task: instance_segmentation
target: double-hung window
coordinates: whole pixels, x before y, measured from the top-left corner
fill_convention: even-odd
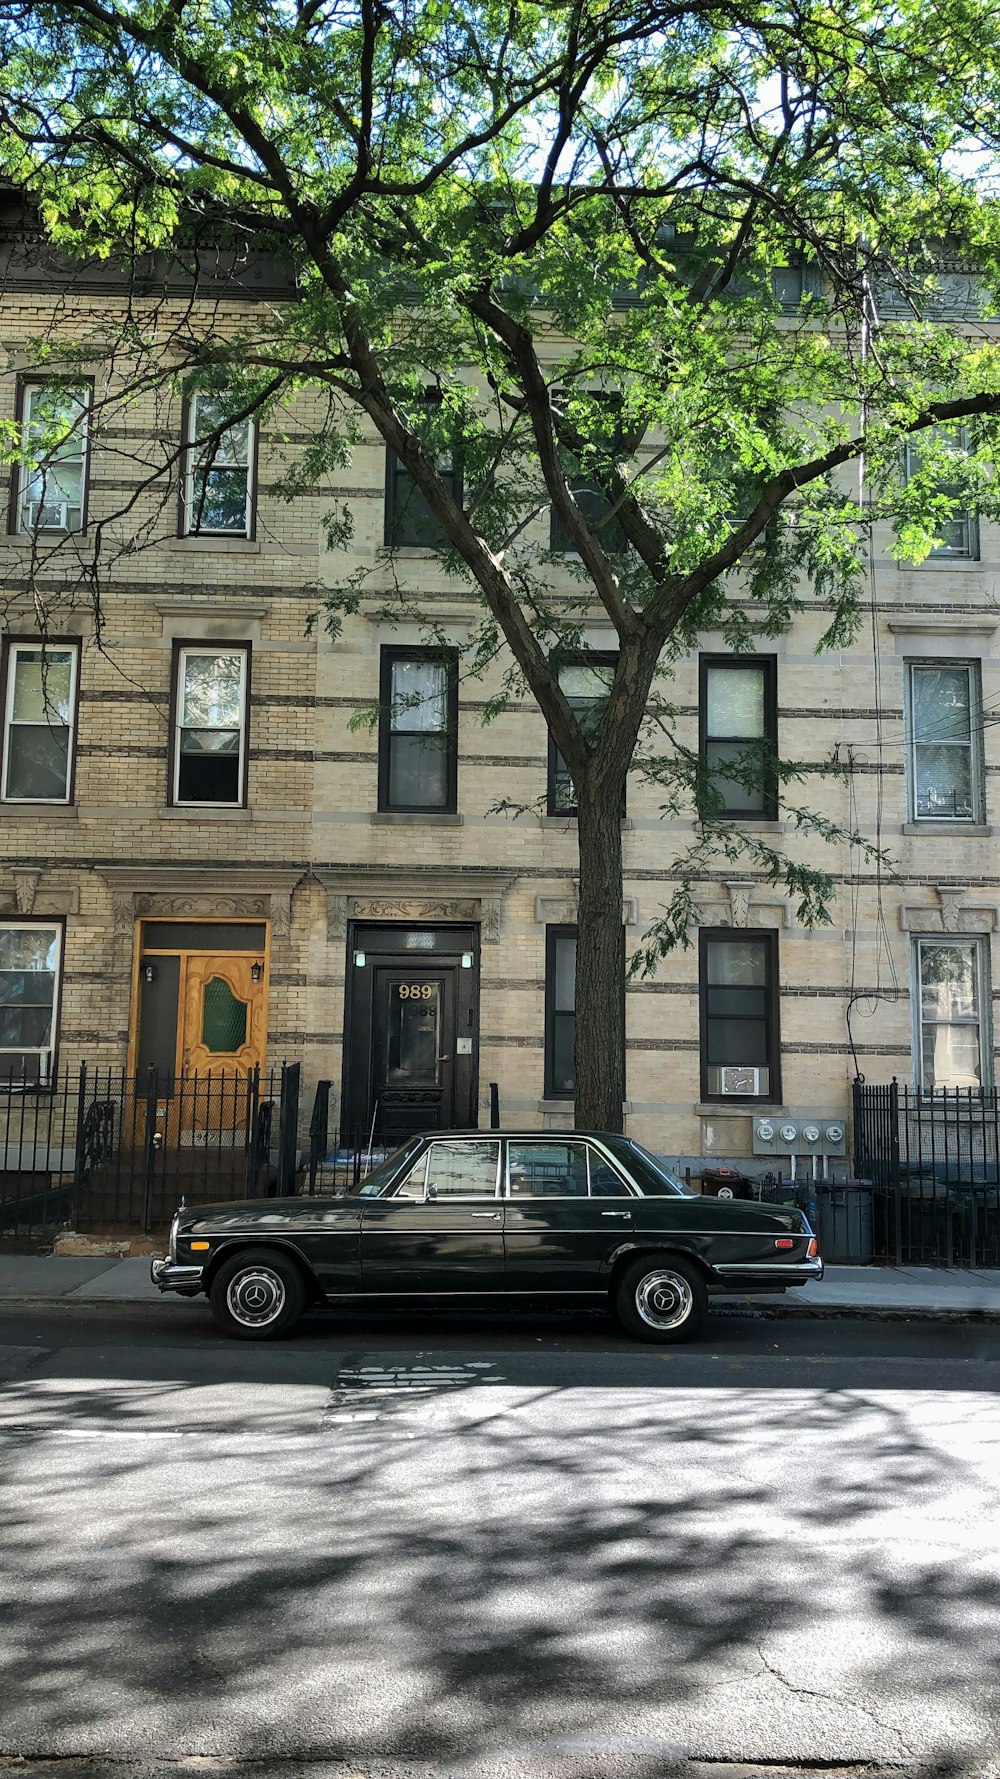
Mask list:
[[[942,1089],[977,1088],[988,1084],[988,963],[985,940],[973,938],[919,939],[914,942],[918,1019],[916,1073],[920,1090],[927,1093]]]
[[[172,802],[180,806],[240,806],[246,802],[247,732],[249,648],[223,644],[198,644],[178,646],[175,661],[173,758],[172,763]]]
[[[777,935],[765,932],[749,934],[731,929],[702,930],[700,934],[701,1084],[703,1100],[734,1097],[775,1101],[780,1098]]]
[[[574,926],[549,926],[546,930],[545,1019],[545,1095],[549,1098],[572,1098],[575,1090],[575,988],[577,933]]]
[[[703,819],[775,819],[778,806],[776,769],[777,729],[776,660],[772,657],[704,656],[700,656],[699,739],[700,766],[699,811]]]
[[[92,391],[90,385],[67,386],[47,381],[25,381],[20,385],[21,459],[15,470],[11,530],[35,534],[51,532],[76,533],[85,528],[88,460],[88,433]]]
[[[952,501],[948,516],[934,521],[938,539],[931,553],[933,559],[978,560],[980,552],[978,514],[958,504],[961,498],[960,482],[945,472],[935,483],[935,492],[939,498]],[[921,467],[921,450],[918,440],[910,440],[905,447],[905,478],[908,483]],[[968,435],[965,428],[960,428],[949,437],[953,457],[960,459],[968,451]]]
[[[45,802],[65,804],[71,800],[78,663],[78,649],[75,643],[53,644],[11,640],[6,651],[2,787],[3,802]]]
[[[384,527],[384,542],[388,548],[407,547],[439,549],[448,541],[425,496],[405,466],[391,450],[387,450]],[[461,465],[455,450],[447,415],[435,389],[428,389],[423,406],[426,423],[425,444],[433,456],[438,475],[455,500],[461,505],[463,494]]]
[[[230,421],[224,397],[199,391],[191,397],[186,407],[182,519],[182,535],[252,538],[254,529],[254,478],[255,430],[251,420]]]
[[[916,822],[981,822],[984,818],[982,759],[982,706],[979,662],[912,662],[907,667],[906,721],[909,817]]]
[[[558,667],[559,685],[586,735],[591,738],[599,728],[614,678],[616,658],[609,654],[589,654],[564,661]],[[576,813],[577,801],[572,779],[563,757],[549,736],[547,813],[553,816],[571,816]]]
[[[385,812],[453,813],[457,806],[457,716],[458,654],[423,648],[387,648],[382,650],[379,753],[379,810]]]
[[[583,465],[564,448],[561,457],[567,481],[575,503],[588,527],[595,534],[605,554],[612,555],[625,553],[628,546],[624,531],[616,514],[612,513],[612,503],[599,485],[599,479],[593,468]],[[554,507],[550,509],[550,551],[555,554],[570,554],[576,552],[576,544],[570,537],[560,516]],[[591,391],[591,397],[607,415],[608,435],[606,439],[607,448],[613,451],[615,443],[614,432],[615,405],[610,397]],[[595,440],[595,454],[600,448]]]
[[[35,1084],[50,1080],[55,1042],[61,960],[62,925],[25,921],[0,926],[0,1079]]]

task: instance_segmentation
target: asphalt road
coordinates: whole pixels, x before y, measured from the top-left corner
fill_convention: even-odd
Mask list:
[[[202,1304],[0,1307],[0,1775],[104,1774],[104,1757],[134,1772],[222,1772],[325,1777],[333,1761],[374,1779],[402,1773],[446,1779],[645,1779],[670,1772],[757,1775],[762,1763],[1000,1775],[1000,1329],[978,1326],[780,1321],[717,1314],[697,1349],[638,1348],[602,1318],[330,1317],[276,1348],[237,1345],[217,1335]]]

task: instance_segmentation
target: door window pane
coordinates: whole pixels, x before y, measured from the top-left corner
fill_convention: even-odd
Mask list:
[[[588,1169],[586,1145],[540,1141],[508,1144],[509,1189],[511,1196],[521,1198],[584,1197],[588,1196]]]
[[[441,988],[438,982],[391,979],[388,983],[386,1085],[400,1087],[439,1084],[441,1065]]]
[[[20,531],[82,531],[87,452],[87,429],[90,393],[86,388],[67,389],[33,383],[25,387],[22,430],[22,457],[19,478],[17,522]]]
[[[933,665],[911,664],[908,676],[909,702],[911,820],[982,820],[979,714],[981,708],[978,664]]]
[[[18,925],[0,928],[0,1079],[46,1080],[50,1073],[55,1034],[55,1019],[60,959],[60,929],[38,925]]]
[[[205,986],[203,1002],[202,1043],[207,1051],[218,1054],[233,1054],[246,1043],[248,1005],[236,997],[228,983],[220,978],[213,978]]]
[[[247,655],[245,651],[181,650],[178,667],[178,718],[175,796],[178,803],[232,805],[241,803],[245,754],[245,694]]]
[[[11,643],[8,653],[8,683],[5,733],[3,793],[5,800],[69,801],[77,652],[70,648],[43,648]]]
[[[430,1147],[427,1177],[427,1195],[438,1199],[479,1197],[490,1198],[496,1197],[499,1155],[499,1142],[461,1143],[435,1142]]]
[[[920,1036],[919,1073],[922,1090],[981,1086],[983,1082],[983,1056],[981,1002],[981,980],[985,964],[981,941],[923,941],[917,941]]]
[[[200,393],[192,398],[188,412],[188,442],[185,484],[185,530],[189,535],[214,534],[248,536],[251,529],[251,479],[254,429],[247,419],[228,424],[226,402],[218,396]]]

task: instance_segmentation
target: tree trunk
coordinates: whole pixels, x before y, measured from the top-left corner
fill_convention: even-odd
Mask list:
[[[625,1000],[621,816],[624,774],[618,791],[606,781],[577,786],[577,826],[580,864],[575,995],[575,1122],[578,1129],[619,1132],[623,1129],[625,1030]]]

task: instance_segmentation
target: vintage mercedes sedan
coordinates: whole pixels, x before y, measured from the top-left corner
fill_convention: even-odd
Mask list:
[[[355,1302],[385,1306],[420,1299],[479,1306],[487,1302],[609,1303],[631,1337],[648,1342],[675,1343],[697,1335],[711,1295],[781,1290],[823,1278],[817,1240],[804,1214],[793,1208],[695,1195],[634,1141],[613,1134],[474,1131],[425,1133],[412,1139],[374,1169],[346,1196],[244,1200],[178,1210],[171,1227],[169,1256],[151,1262],[152,1281],[163,1291],[207,1295],[217,1321],[228,1334],[243,1339],[275,1339],[290,1332],[306,1309]]]

